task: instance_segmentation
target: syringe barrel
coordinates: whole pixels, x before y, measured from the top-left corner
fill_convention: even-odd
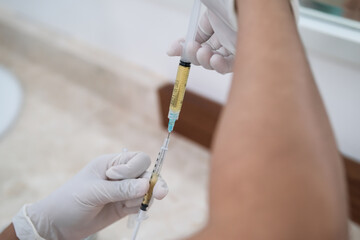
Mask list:
[[[140,209],[144,211],[147,211],[149,205],[152,198],[153,192],[153,190],[158,180],[163,163],[165,156],[166,152],[168,149],[169,141],[171,140],[169,139],[170,133],[165,139],[163,144],[160,150],[154,167],[149,182],[149,187],[148,191],[144,197],[141,205]]]
[[[152,198],[153,190],[157,181],[159,176],[158,174],[153,172],[149,181],[149,189],[145,196],[144,197],[140,207],[141,210],[146,211],[149,205]]]
[[[180,61],[174,86],[173,90],[170,104],[168,117],[169,119],[169,124],[168,128],[169,132],[171,132],[176,120],[178,119],[180,111],[182,106],[186,88],[186,86],[188,78],[191,65],[191,64],[186,62]]]

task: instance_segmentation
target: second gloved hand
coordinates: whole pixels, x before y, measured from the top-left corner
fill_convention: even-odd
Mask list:
[[[214,70],[223,74],[232,72],[232,68],[236,46],[237,34],[237,26],[234,0],[202,0],[202,2],[207,8],[206,12],[204,13],[199,22],[199,25],[195,42],[189,44],[186,50],[192,64],[200,65],[207,69]],[[181,56],[184,40],[180,39],[172,45],[168,51],[168,56]]]
[[[216,71],[222,74],[233,72],[232,68],[235,56],[237,37],[237,17],[236,13],[235,0],[201,0],[203,4],[208,8],[200,19],[195,42],[189,43],[186,52],[189,57],[192,64],[196,65],[200,65],[207,69]],[[170,56],[180,56],[183,48],[184,39],[180,39],[171,45],[167,53]],[[291,4],[295,18],[298,19],[298,0],[288,0]]]
[[[149,186],[149,179],[141,177],[149,166],[151,162],[149,157],[143,153],[135,152],[127,152],[119,154],[102,156],[92,161],[75,176],[57,190],[44,199],[24,208],[23,211],[26,215],[25,219],[29,219],[37,232],[33,235],[40,235],[42,238],[56,240],[65,240],[69,239],[74,240],[84,238],[96,232],[129,214],[138,212],[143,197],[147,191]],[[154,190],[153,195],[156,199],[161,199],[165,197],[168,191],[166,184],[161,178],[157,183]],[[16,216],[13,221],[17,235],[23,234],[24,238],[20,239],[34,239],[36,238],[26,237],[28,233],[22,230],[27,228],[21,225],[23,224],[22,217]]]

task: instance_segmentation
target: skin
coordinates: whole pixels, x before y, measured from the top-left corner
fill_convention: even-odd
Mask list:
[[[0,233],[0,239],[3,240],[18,240],[18,238],[16,236],[15,230],[13,224],[10,224],[4,231]]]
[[[304,240],[340,240],[347,239],[347,205],[345,181],[343,168],[328,118],[315,83],[298,34],[288,0],[267,1],[259,0],[237,0],[238,24],[238,42],[233,83],[228,102],[223,113],[214,144],[210,180],[210,215],[208,224],[205,229],[190,240],[234,239],[258,240]],[[0,236],[0,240],[5,239],[17,239],[13,227],[9,226]]]
[[[344,5],[345,10],[344,15],[352,19],[360,21],[360,0],[348,0],[346,1],[345,1],[343,5]]]
[[[288,0],[267,1],[257,0],[237,0],[238,24],[238,42],[233,81],[229,98],[218,127],[212,156],[210,183],[210,215],[207,227],[191,240],[215,239],[280,240],[317,240],[321,239],[332,240],[347,239],[347,204],[344,171],[329,121],[310,69],[303,47],[296,29],[296,25]]]

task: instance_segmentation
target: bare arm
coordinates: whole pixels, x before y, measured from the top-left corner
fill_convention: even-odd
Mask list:
[[[18,238],[17,238],[13,224],[10,224],[7,228],[3,230],[4,231],[0,233],[0,240],[18,240]]]
[[[233,82],[228,102],[223,113],[213,148],[213,155],[210,182],[210,217],[208,226],[202,233],[192,239],[245,239],[249,240],[260,239],[274,240],[291,239],[308,240],[331,239],[338,240],[347,238],[347,215],[346,192],[342,166],[330,124],[307,61],[295,24],[288,1],[238,0],[237,4],[238,18],[238,42]]]

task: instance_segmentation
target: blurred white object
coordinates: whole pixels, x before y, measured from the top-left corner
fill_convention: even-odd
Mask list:
[[[22,92],[20,84],[17,80],[14,75],[4,68],[5,67],[0,66],[0,138],[12,124],[15,120],[18,115],[21,106],[22,100]]]

